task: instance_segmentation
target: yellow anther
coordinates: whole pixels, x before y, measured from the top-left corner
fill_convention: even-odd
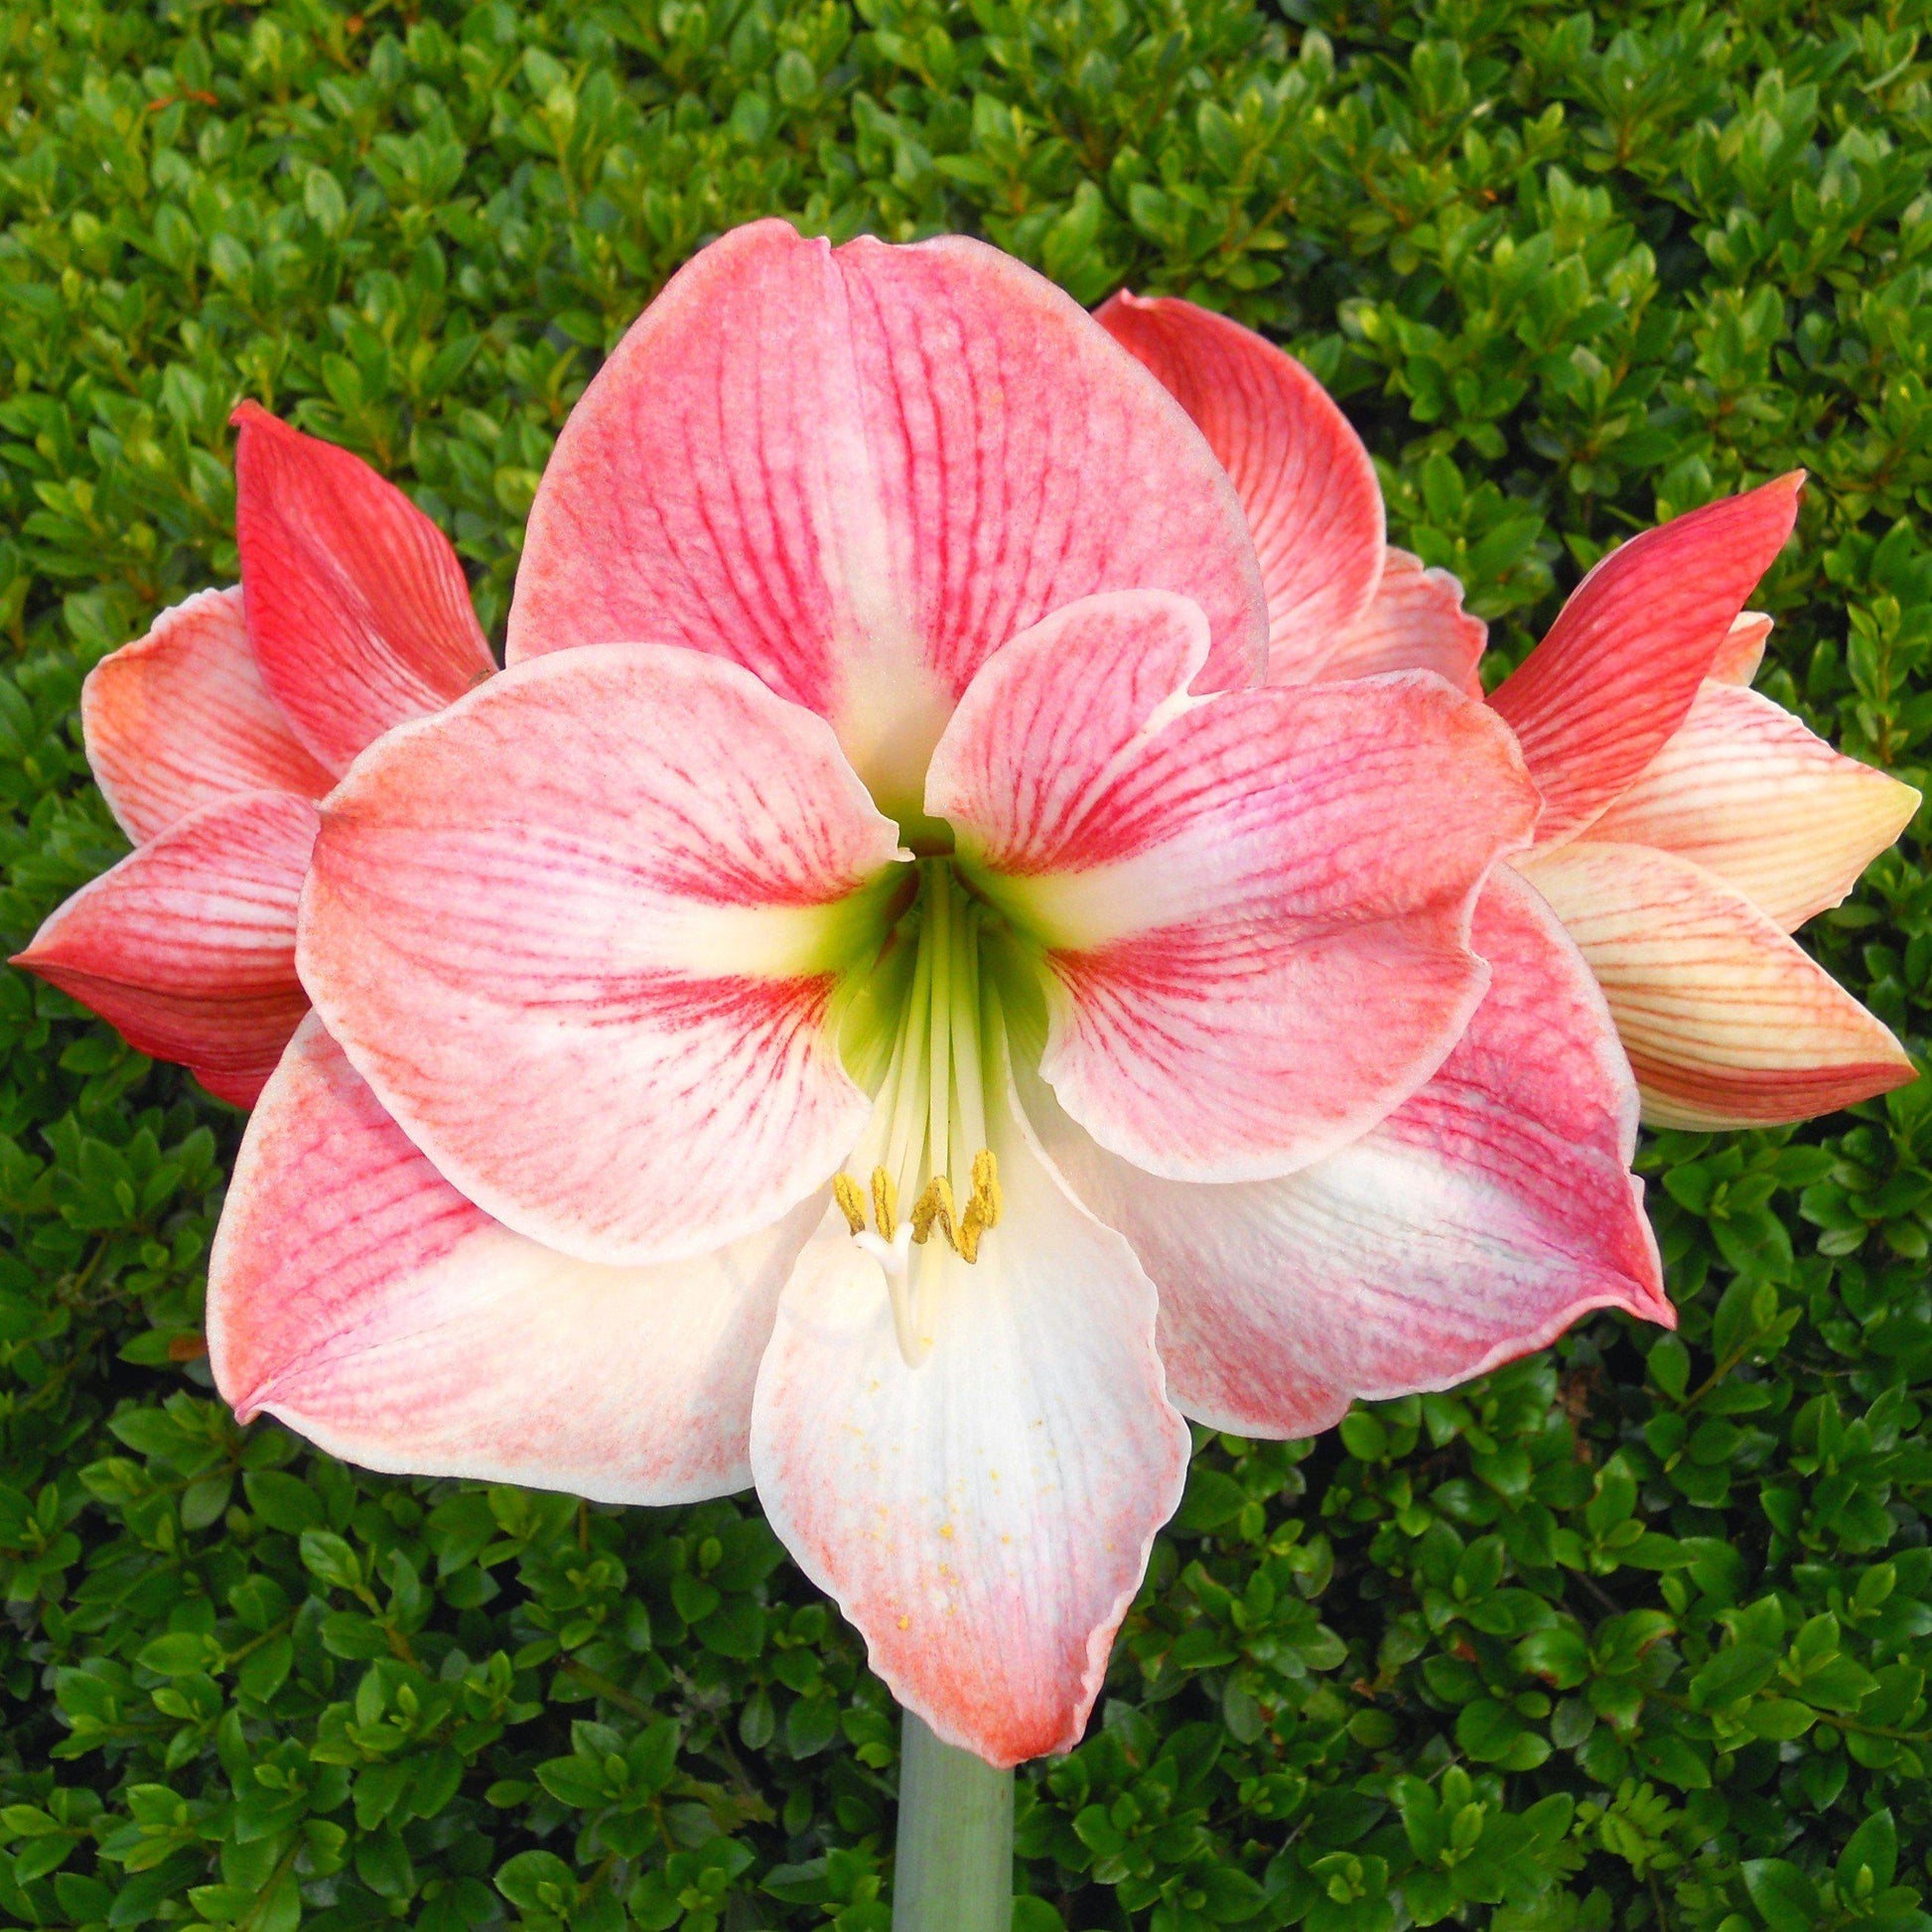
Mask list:
[[[990,1150],[983,1149],[975,1155],[972,1165],[973,1202],[982,1204],[983,1225],[991,1229],[999,1223],[1003,1212],[1003,1198],[998,1175],[996,1159]]]
[[[848,1223],[851,1233],[856,1236],[866,1231],[865,1202],[857,1183],[849,1174],[842,1172],[834,1176],[833,1187],[835,1198]]]
[[[921,1244],[928,1239],[936,1221],[950,1246],[958,1248],[953,1197],[948,1179],[944,1174],[935,1174],[928,1181],[911,1213],[912,1239]]]
[[[984,1233],[999,1222],[1003,1207],[995,1159],[989,1150],[981,1150],[972,1163],[973,1190],[964,1214],[960,1217],[955,1245],[962,1258],[969,1263],[976,1262],[980,1241]]]
[[[883,1239],[891,1241],[897,1231],[897,1193],[895,1183],[884,1167],[875,1167],[871,1179],[871,1189],[877,1229]]]

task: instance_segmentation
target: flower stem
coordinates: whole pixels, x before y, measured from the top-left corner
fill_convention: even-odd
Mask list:
[[[1012,1917],[1014,1772],[994,1769],[974,1753],[944,1743],[909,1710],[903,1716],[893,1932],[1010,1932]]]

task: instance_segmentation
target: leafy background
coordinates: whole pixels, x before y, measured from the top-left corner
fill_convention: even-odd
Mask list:
[[[11,945],[122,849],[78,753],[77,680],[168,601],[235,574],[227,409],[245,393],[369,456],[451,529],[499,627],[532,489],[559,423],[606,347],[682,257],[726,224],[776,209],[832,234],[980,231],[1095,302],[1123,282],[1217,304],[1292,344],[1341,395],[1382,463],[1396,538],[1461,575],[1508,662],[1603,544],[1662,515],[1802,462],[1816,480],[1763,600],[1780,620],[1763,687],[1856,753],[1921,783],[1932,715],[1932,291],[1926,0],[1621,4],[1578,14],[1532,0],[575,0],[508,6],[22,0],[0,11],[1,936]],[[1090,1740],[1022,1778],[1020,1930],[1242,1925],[1380,1932],[1449,1920],[1512,1932],[1927,1927],[1932,1582],[1924,1407],[1932,1380],[1932,1081],[1795,1134],[1650,1138],[1641,1157],[1683,1319],[1674,1339],[1608,1317],[1463,1391],[1366,1408],[1314,1445],[1209,1440],[1122,1638]],[[856,1638],[790,1569],[751,1501],[626,1514],[513,1489],[371,1478],[265,1425],[241,1432],[209,1391],[198,1323],[207,1241],[239,1120],[42,986],[0,975],[0,1429],[1,1918],[35,1926],[735,1928],[886,1925],[897,1729]],[[1932,999],[1932,886],[1912,835],[1812,937],[1837,974],[1922,1047]]]

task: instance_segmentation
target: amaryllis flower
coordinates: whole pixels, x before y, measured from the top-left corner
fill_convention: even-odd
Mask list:
[[[1914,789],[1837,753],[1769,699],[1749,690],[1771,622],[1742,607],[1791,532],[1801,478],[1795,474],[1642,533],[1608,555],[1579,587],[1544,639],[1491,700],[1514,730],[1545,803],[1534,849],[1512,861],[1561,917],[1604,988],[1652,1125],[1688,1128],[1757,1127],[1830,1111],[1911,1080],[1916,1071],[1896,1039],[1787,936],[1809,916],[1838,902],[1915,814]],[[1269,576],[1272,680],[1359,676],[1365,668],[1428,667],[1471,688],[1483,633],[1443,572],[1424,605],[1411,564],[1383,546],[1380,497],[1365,450],[1310,373],[1252,332],[1181,300],[1115,297],[1098,317],[1187,407],[1234,478]],[[1385,614],[1396,607],[1413,614],[1402,628]]]
[[[327,800],[300,915],[299,970],[315,1005],[250,1122],[209,1271],[208,1344],[221,1391],[370,1467],[530,1482],[623,1503],[679,1502],[755,1484],[774,1530],[866,1634],[875,1668],[943,1736],[1003,1764],[1075,1742],[1188,1454],[1183,1415],[1270,1435],[1320,1428],[1356,1397],[1441,1386],[1543,1342],[1584,1310],[1610,1305],[1669,1319],[1629,1162],[1637,1100],[1599,992],[1547,906],[1493,862],[1529,845],[1539,805],[1511,735],[1491,710],[1426,672],[1295,688],[1266,685],[1271,604],[1235,487],[1183,410],[1088,317],[1036,275],[973,241],[828,248],[769,221],[732,232],[680,272],[606,363],[566,426],[533,507],[501,675],[364,749]]]
[[[250,402],[235,410],[240,588],[199,593],[160,615],[146,635],[103,658],[83,684],[82,718],[87,757],[102,793],[136,851],[58,909],[16,960],[111,1021],[139,1050],[189,1065],[212,1093],[251,1106],[307,1008],[294,960],[297,903],[318,823],[314,807],[362,748],[389,726],[449,702],[494,668],[458,562],[442,532],[399,491],[349,453],[299,433]]]
[[[1915,789],[1836,752],[1771,700],[1748,689],[1771,623],[1740,608],[1791,529],[1799,481],[1793,476],[1680,517],[1619,547],[1580,585],[1546,637],[1492,699],[1514,728],[1547,802],[1535,849],[1516,862],[1561,916],[1602,984],[1642,1090],[1645,1119],[1655,1126],[1703,1129],[1762,1126],[1828,1112],[1911,1081],[1917,1069],[1888,1030],[1831,979],[1788,935],[1808,917],[1843,900],[1871,859],[1897,839],[1920,803]]]

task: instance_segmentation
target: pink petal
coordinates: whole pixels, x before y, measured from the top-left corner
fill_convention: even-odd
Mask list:
[[[207,1324],[215,1383],[244,1422],[266,1410],[335,1455],[386,1472],[467,1477],[564,1490],[602,1501],[660,1505],[727,1493],[750,1484],[749,1426],[756,1372],[784,1281],[821,1211],[813,1200],[774,1226],[713,1253],[656,1268],[612,1268],[570,1259],[507,1231],[452,1188],[410,1143],[311,1015],[268,1084],[243,1142],[211,1258]]]
[[[239,1106],[251,1106],[309,1004],[294,973],[296,906],[318,824],[313,804],[285,793],[256,792],[216,800],[190,813],[73,896],[45,921],[32,944],[12,962],[32,970],[107,1020],[141,1052],[188,1065],[209,1091]]]
[[[1225,685],[1251,681],[1264,658],[1265,619],[1258,569],[1235,496],[1210,452],[1176,406],[1066,296],[1011,258],[959,236],[894,248],[865,237],[836,250],[771,219],[735,229],[684,266],[609,358],[566,424],[532,509],[509,626],[511,661],[576,644],[633,638],[678,643],[732,657],[780,694],[833,719],[849,756],[887,809],[916,808],[924,759],[954,701],[987,655],[1046,612],[1095,590],[1147,586],[1184,592],[1207,610],[1215,640],[1209,675]]]
[[[470,602],[467,579],[445,535],[405,494],[348,452],[296,431],[250,401],[237,407],[236,515],[249,636],[267,684],[300,742],[332,772],[340,773],[367,744],[403,720],[438,710],[489,675],[495,666]]]
[[[765,1225],[827,1180],[864,1123],[868,1104],[843,1069],[826,1021],[835,971],[855,943],[844,898],[895,855],[895,828],[875,812],[824,722],[782,701],[726,661],[663,646],[608,646],[549,656],[506,672],[447,711],[398,731],[367,752],[328,802],[302,917],[301,972],[331,1032],[413,1141],[460,1189],[517,1232],[586,1260],[627,1264],[697,1256]]]
[[[1384,566],[1384,513],[1379,483],[1364,445],[1325,390],[1304,366],[1254,332],[1182,299],[1142,299],[1122,291],[1097,311],[1097,320],[1165,384],[1193,418],[1236,485],[1260,557],[1269,610],[1269,681],[1295,684],[1325,675],[1339,639],[1366,615]]]
[[[1401,549],[1388,550],[1382,576],[1369,607],[1343,633],[1322,666],[1321,676],[1329,682],[1409,669],[1431,671],[1474,699],[1483,696],[1477,666],[1486,638],[1486,623],[1461,609],[1462,586],[1449,571],[1424,567],[1420,559]]]
[[[1763,614],[1746,611],[1739,614],[1713,661],[1708,677],[1728,684],[1748,687],[1761,664],[1773,621]]]
[[[93,668],[82,687],[81,711],[89,763],[117,821],[136,843],[144,842],[203,804],[241,792],[275,789],[314,799],[329,790],[334,778],[303,750],[267,691],[247,639],[240,589],[200,592],[160,615],[144,637],[111,653]]]
[[[1049,1030],[1042,1067],[1068,1111],[1110,1151],[1173,1179],[1250,1180],[1303,1166],[1360,1136],[1436,1072],[1479,1001],[1487,972],[1465,943],[1473,897],[1493,859],[1527,841],[1537,806],[1511,740],[1489,712],[1420,673],[1347,684],[1187,696],[1206,649],[1205,624],[1184,601],[1153,592],[1091,599],[1054,615],[994,657],[969,691],[933,760],[926,810],[951,820],[968,871],[1045,948]]]
[[[1125,1243],[1069,1199],[1007,1093],[989,1123],[1006,1202],[972,1267],[935,1241],[925,1328],[930,1350],[915,1369],[900,1356],[881,1268],[858,1250],[835,1214],[797,1265],[759,1376],[751,1454],[765,1515],[796,1561],[866,1635],[872,1668],[942,1737],[1003,1766],[1077,1744],[1105,1672],[1113,1636],[1140,1584],[1155,1533],[1180,1500],[1189,1449],[1187,1428],[1167,1401],[1154,1341],[1156,1295]]]
[[[1707,681],[1685,721],[1638,779],[1588,830],[1589,841],[1658,847],[1692,860],[1727,881],[1786,931],[1844,898],[1871,859],[1892,844],[1915,814],[1920,794],[1885,773],[1839,755],[1773,701],[1732,684]]]
[[[1803,474],[1795,472],[1743,494],[1720,500],[1634,537],[1599,562],[1568,601],[1549,633],[1490,700],[1515,731],[1546,804],[1537,838],[1554,844],[1579,832],[1634,780],[1682,722],[1749,595],[1791,532]]]
[[[1589,840],[1539,856],[1524,869],[1564,921],[1602,986],[1642,1090],[1645,1121],[1653,1126],[1712,1129],[1773,1125],[1832,1111],[1911,1081],[1916,1071],[1895,1038],[1735,889],[1687,859],[1651,849]]]
[[[1173,1399],[1190,1418],[1247,1436],[1296,1438],[1329,1428],[1353,1401],[1449,1387],[1546,1344],[1587,1311],[1606,1306],[1674,1324],[1638,1183],[1630,1174],[1638,1096],[1601,995],[1550,909],[1513,874],[1499,870],[1478,901],[1473,940],[1495,971],[1489,992],[1442,1072],[1363,1140],[1291,1176],[1223,1187],[1155,1179],[1103,1151],[1059,1110],[1022,1087],[1046,1146],[1080,1198],[1125,1235],[1161,1292],[1160,1348]]]

